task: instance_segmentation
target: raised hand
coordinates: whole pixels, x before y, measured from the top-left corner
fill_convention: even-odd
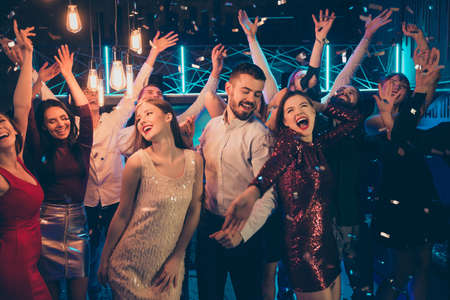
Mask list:
[[[423,37],[423,33],[421,29],[419,28],[414,24],[406,24],[406,22],[402,22],[402,30],[404,35],[416,39],[419,37]]]
[[[72,74],[72,70],[74,57],[74,53],[70,53],[69,50],[68,45],[62,45],[58,50],[58,57],[56,56],[53,57],[58,65],[62,75],[66,77],[71,74]]]
[[[258,24],[259,19],[260,18],[256,17],[254,22],[252,23],[249,19],[247,14],[245,10],[240,9],[238,12],[238,19],[241,26],[248,39],[255,39],[258,26],[257,24]]]
[[[9,47],[8,44],[13,41],[7,38],[1,38],[0,40],[0,44],[3,49],[4,52],[13,64],[17,65],[22,66],[23,62],[23,56],[22,52],[18,47],[17,45],[12,46],[14,47]]]
[[[319,11],[319,20],[317,20],[313,13],[312,17],[315,25],[315,36],[318,41],[323,42],[326,38],[329,31],[336,17],[334,12],[332,12],[330,16],[329,14],[329,10],[327,8],[324,15],[322,10]]]
[[[379,14],[376,18],[372,19],[372,15],[369,15],[365,25],[366,30],[365,31],[365,36],[367,39],[371,39],[374,33],[381,27],[391,22],[392,20],[390,18],[393,12],[393,11],[389,9],[385,9],[384,11]]]
[[[50,80],[60,73],[60,71],[59,67],[57,63],[55,63],[49,67],[48,66],[48,62],[45,62],[41,68],[40,68],[38,73],[39,79],[40,80],[43,82]]]
[[[160,53],[166,49],[173,46],[177,44],[178,38],[178,34],[174,33],[174,31],[172,31],[168,33],[162,37],[160,37],[160,31],[157,31],[156,35],[155,36],[151,42],[152,50],[154,49],[159,53]]]
[[[224,58],[227,56],[227,51],[223,45],[221,44],[217,44],[213,49],[211,54],[212,68],[211,74],[218,79],[222,70]]]
[[[382,113],[392,113],[395,102],[395,100],[399,97],[399,93],[393,93],[393,84],[392,80],[387,80],[383,85],[379,82],[378,87],[379,94],[373,96],[376,101],[376,103],[381,114]]]
[[[439,65],[440,55],[440,51],[436,48],[434,48],[430,51],[426,50],[422,51],[418,48],[416,48],[414,54],[414,62],[416,66],[416,85],[415,92],[427,92],[428,88],[432,87],[436,84],[440,77],[440,71],[445,66]]]
[[[28,27],[25,29],[18,29],[17,21],[15,20],[14,19],[13,27],[16,38],[16,43],[18,47],[24,54],[27,53],[32,53],[33,51],[33,45],[29,37],[37,35],[31,31],[35,30],[34,29],[34,27]]]

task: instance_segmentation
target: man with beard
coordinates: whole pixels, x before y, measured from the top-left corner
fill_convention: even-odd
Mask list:
[[[206,126],[200,140],[200,150],[205,161],[205,201],[198,230],[197,263],[199,300],[212,300],[223,299],[225,282],[229,272],[237,299],[262,299],[261,287],[263,267],[262,241],[259,230],[276,205],[273,192],[269,191],[256,204],[248,221],[242,230],[233,234],[228,231],[220,231],[224,220],[224,216],[233,199],[246,189],[248,185],[269,157],[271,138],[268,128],[253,114],[262,98],[265,76],[262,70],[254,64],[243,63],[234,68],[225,87],[228,97],[228,104],[223,115],[213,118]]]

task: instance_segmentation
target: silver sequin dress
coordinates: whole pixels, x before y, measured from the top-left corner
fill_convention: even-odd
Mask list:
[[[142,149],[134,154],[140,157],[142,165],[141,180],[133,214],[127,227],[112,254],[110,258],[110,264],[108,272],[109,282],[113,290],[122,299],[180,299],[182,282],[184,274],[184,262],[179,271],[178,281],[175,288],[171,284],[168,291],[161,294],[150,285],[154,276],[160,269],[175,247],[181,233],[186,215],[192,196],[195,177],[195,153],[190,150],[184,150],[185,160],[184,174],[180,177],[175,179],[160,174],[156,169],[148,153]]]

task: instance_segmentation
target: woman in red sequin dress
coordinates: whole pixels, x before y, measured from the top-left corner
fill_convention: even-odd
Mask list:
[[[299,299],[340,299],[340,268],[337,247],[332,231],[330,204],[333,188],[332,175],[323,153],[324,148],[352,131],[358,124],[360,117],[337,99],[332,99],[323,113],[342,122],[337,128],[313,138],[313,131],[316,113],[308,96],[300,92],[288,92],[281,101],[276,120],[278,138],[275,145],[273,154],[244,193],[234,200],[228,211],[224,226],[233,229],[241,227],[250,213],[255,201],[274,184],[279,195],[279,201],[285,216],[283,225],[285,246],[284,258],[287,264],[291,283]]]
[[[13,50],[9,49],[6,51],[21,51],[23,55],[23,60],[14,97],[15,122],[11,121],[5,114],[0,113],[0,299],[30,300],[46,300],[51,299],[49,291],[37,268],[37,263],[40,255],[41,245],[41,236],[39,220],[39,209],[44,197],[43,192],[38,182],[24,166],[22,157],[24,140],[27,126],[27,117],[20,117],[22,112],[27,110],[31,104],[32,90],[32,60],[33,46],[28,36],[32,35],[31,28],[19,31],[15,22],[14,27],[17,39],[17,48]]]

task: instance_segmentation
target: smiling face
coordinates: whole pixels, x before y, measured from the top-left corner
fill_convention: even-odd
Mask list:
[[[44,114],[44,126],[52,137],[59,140],[63,140],[68,138],[70,131],[71,123],[68,115],[66,111],[60,107],[56,106],[52,106],[47,108]]]
[[[3,148],[7,148],[14,147],[16,142],[16,136],[18,133],[14,128],[10,121],[7,117],[2,114],[0,114],[0,149]]]
[[[359,94],[357,90],[353,86],[349,85],[345,85],[336,90],[335,96],[345,102],[354,106],[356,105],[359,99]]]
[[[150,141],[161,134],[167,131],[170,131],[170,123],[172,119],[172,113],[164,113],[160,108],[155,105],[148,102],[143,102],[139,104],[136,110],[136,129],[146,141]]]
[[[228,103],[229,107],[236,118],[243,120],[247,120],[253,113],[257,109],[258,105],[262,99],[262,91],[264,87],[264,81],[256,79],[252,76],[248,74],[241,74],[235,78],[234,78],[227,82],[225,88],[229,98]]]
[[[308,142],[312,142],[312,136],[314,127],[316,112],[306,97],[297,94],[290,97],[285,101],[283,108],[283,124],[287,127],[291,129],[300,134],[303,141]]]

